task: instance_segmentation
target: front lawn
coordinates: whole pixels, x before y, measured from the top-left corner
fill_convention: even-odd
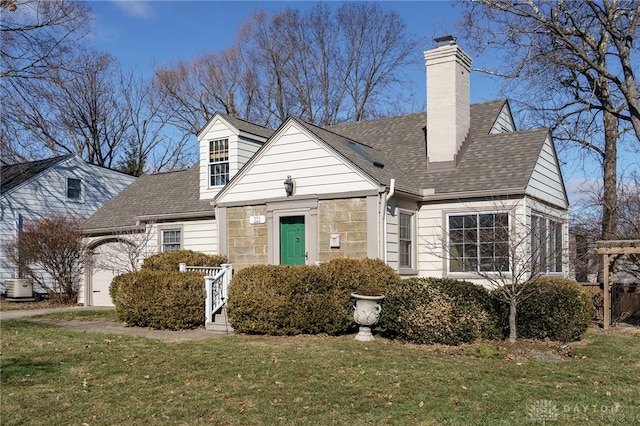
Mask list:
[[[1,321],[1,416],[3,425],[119,425],[162,424],[253,425],[276,424],[307,425],[344,425],[541,424],[640,424],[640,336],[615,336],[596,331],[587,334],[582,342],[571,343],[565,356],[556,355],[556,344],[522,341],[517,350],[506,343],[487,342],[458,347],[408,345],[378,338],[375,342],[355,342],[352,336],[337,337],[315,336],[281,337],[229,336],[186,342],[168,342],[122,335],[78,333],[40,323],[17,320]]]

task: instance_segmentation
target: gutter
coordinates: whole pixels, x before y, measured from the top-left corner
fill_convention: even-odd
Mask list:
[[[388,203],[391,198],[395,193],[395,179],[391,177],[389,191],[386,195],[384,200],[383,217],[383,233],[384,231],[383,240],[383,255],[384,263],[387,264],[388,256],[388,251],[387,247],[388,241],[388,234],[387,229],[388,225],[387,216],[387,211]]]

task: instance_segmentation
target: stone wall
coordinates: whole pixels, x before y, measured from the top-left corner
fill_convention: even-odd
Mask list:
[[[367,258],[367,205],[366,198],[355,198],[353,199],[344,199],[320,201],[318,214],[319,230],[319,261],[326,261],[340,257]],[[340,248],[330,248],[330,238],[331,234],[339,234],[340,242]]]
[[[249,219],[252,216],[266,216],[267,213],[266,206],[250,206],[248,207],[235,207],[227,209],[228,254],[230,262],[236,270],[252,265],[268,263],[268,232],[267,223],[259,224],[250,224]]]

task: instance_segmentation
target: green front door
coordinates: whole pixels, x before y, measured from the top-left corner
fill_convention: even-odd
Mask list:
[[[306,257],[305,244],[305,231],[304,216],[293,216],[291,217],[284,217],[280,219],[280,264],[285,265],[300,265],[305,264]]]

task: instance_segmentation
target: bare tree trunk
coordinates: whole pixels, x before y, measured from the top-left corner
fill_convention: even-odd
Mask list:
[[[602,238],[606,240],[617,239],[617,207],[618,203],[617,188],[617,141],[618,137],[617,120],[611,113],[605,111],[603,116],[604,126],[605,149],[603,157],[603,194],[602,225]]]
[[[512,297],[509,301],[509,309],[510,307],[509,316],[509,341],[512,343],[516,342],[517,338],[517,330],[516,321],[517,305],[516,301]]]

